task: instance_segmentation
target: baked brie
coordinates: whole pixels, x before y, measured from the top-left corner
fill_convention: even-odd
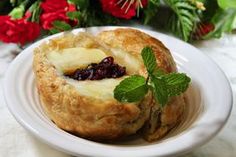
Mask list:
[[[151,46],[156,56],[158,66],[167,73],[176,72],[176,65],[168,49],[158,40],[142,32],[132,29],[117,29],[101,32],[95,36],[82,32],[76,35],[68,33],[62,36],[52,39],[48,43],[44,43],[34,50],[34,58],[33,67],[36,79],[37,88],[43,107],[50,118],[57,126],[69,132],[82,137],[94,140],[110,140],[137,133],[138,131],[142,133],[144,138],[149,141],[153,141],[162,137],[179,122],[183,113],[185,103],[182,95],[173,97],[164,108],[160,109],[149,92],[140,102],[134,103],[122,103],[114,99],[113,92],[114,88],[125,78],[130,75],[137,74],[147,77],[141,54],[141,50],[146,46]],[[97,80],[77,80],[67,76],[78,69],[86,68],[91,64],[96,64],[108,56],[114,57],[114,62],[127,69],[125,75],[117,78],[105,78]]]

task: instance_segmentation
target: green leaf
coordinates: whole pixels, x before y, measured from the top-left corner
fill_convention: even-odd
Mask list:
[[[151,47],[146,47],[144,48],[143,48],[141,53],[144,64],[148,72],[150,73],[154,72],[154,71],[157,67],[156,58]]]
[[[148,3],[147,7],[144,9],[144,24],[148,24],[151,19],[157,14],[158,8],[160,4],[160,1],[158,0],[149,0]]]
[[[71,20],[75,20],[76,19],[80,20],[81,18],[81,13],[78,11],[74,11],[72,12],[67,12],[66,14],[70,19]]]
[[[157,7],[159,7],[160,3],[160,0],[149,0],[150,4],[151,3]]]
[[[159,77],[154,77],[156,76],[151,75],[151,85],[154,96],[156,100],[161,106],[161,107],[165,107],[164,106],[168,101],[168,92],[166,86],[166,82],[163,78]]]
[[[101,6],[100,1],[97,1],[87,0],[93,4],[94,5],[89,5],[88,8],[82,10],[80,9],[81,14],[81,18],[79,22],[80,26],[82,27],[99,26],[110,25],[114,25],[118,23],[119,19],[107,13],[104,13],[104,12]]]
[[[146,80],[143,76],[135,75],[134,75],[123,80],[114,90],[114,96],[118,101],[125,102],[136,102],[142,100],[148,91],[149,87],[151,89],[155,99],[160,105],[162,107],[163,107],[167,104],[170,97],[179,95],[185,91],[188,87],[191,80],[186,74],[182,73],[173,73],[167,74],[161,69],[157,67],[155,55],[150,47],[146,47],[142,50],[141,54],[145,65],[148,72],[148,76]]]
[[[174,96],[180,95],[182,93],[187,89],[191,80],[186,74],[182,73],[169,73],[171,74],[166,74],[162,76],[166,83],[166,86],[168,94],[169,97]]]
[[[13,7],[18,6],[24,2],[24,0],[10,0],[10,4],[11,3]]]
[[[20,6],[13,9],[9,14],[13,19],[21,19],[23,17],[25,10],[25,9],[24,5],[20,5]]]
[[[115,99],[116,99],[121,102],[135,102],[139,101],[143,99],[148,90],[148,86],[146,85],[146,81],[144,77],[142,76],[136,75],[134,75],[127,78],[120,82],[120,83],[114,90],[114,95]]]
[[[173,14],[169,19],[168,26],[175,35],[181,38],[185,41],[188,41],[190,38],[191,33],[193,30],[196,24],[199,20],[199,18],[197,12],[197,8],[190,2],[192,1],[183,0],[185,1],[175,0],[165,0],[164,2],[170,7],[173,12]]]
[[[30,21],[35,22],[39,22],[40,18],[39,20],[41,12],[42,11],[40,6],[41,2],[42,1],[38,0],[36,1],[32,4],[28,10],[30,12],[31,12],[32,15],[31,16],[29,19]]]
[[[84,10],[84,9],[88,8],[89,4],[89,0],[68,0],[69,3],[72,3],[78,6],[80,10]]]
[[[205,36],[202,38],[207,39],[214,37],[217,38],[221,37],[223,32],[231,32],[233,30],[234,26],[234,21],[236,17],[236,9],[228,9],[226,10],[218,9],[217,13],[213,16],[210,22],[215,25],[214,31],[213,31],[209,33]]]
[[[188,87],[191,80],[186,74],[182,73],[174,73],[166,74],[162,75],[162,73],[156,73],[153,75],[151,75],[151,83],[153,92],[156,99],[163,108],[165,104],[166,105],[170,97],[179,95],[184,92],[185,92]]]
[[[70,25],[63,21],[59,21],[57,20],[53,22],[53,26],[58,29],[64,31],[66,31],[72,29],[72,27]]]
[[[201,20],[204,21],[210,21],[211,19],[215,14],[219,8],[219,7],[216,0],[212,1],[206,0],[203,2],[206,9],[203,13],[202,11],[202,15]]]
[[[223,9],[234,8],[236,8],[236,0],[217,0],[219,7]]]
[[[166,74],[162,69],[158,69],[158,68],[151,74],[157,77],[160,77]]]
[[[60,32],[60,30],[53,28],[49,30],[51,34],[55,34]]]

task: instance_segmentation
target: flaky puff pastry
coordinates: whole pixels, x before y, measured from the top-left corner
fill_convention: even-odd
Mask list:
[[[141,50],[146,46],[150,46],[154,50],[158,66],[168,73],[176,71],[176,66],[168,49],[158,40],[140,31],[132,29],[118,29],[100,32],[96,37],[85,33],[80,33],[76,35],[68,34],[52,39],[48,43],[44,43],[34,50],[34,58],[33,67],[36,79],[36,82],[40,98],[44,109],[53,122],[59,127],[78,136],[94,140],[109,140],[133,134],[140,130],[147,141],[152,141],[161,138],[180,121],[184,108],[184,101],[183,96],[173,97],[165,107],[161,110],[156,104],[151,93],[148,93],[143,100],[137,103],[120,103],[112,97],[106,99],[83,95],[73,84],[68,83],[67,78],[48,60],[47,55],[53,51],[59,51],[68,48],[80,47],[101,49],[109,56],[113,56],[116,62],[121,65],[126,66],[127,71],[127,75],[139,74],[146,77],[146,71],[141,58]],[[122,57],[115,52],[120,52],[130,54],[137,63],[134,67],[128,57]],[[101,80],[92,80],[96,82]]]

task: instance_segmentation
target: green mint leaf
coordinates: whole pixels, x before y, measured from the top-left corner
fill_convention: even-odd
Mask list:
[[[182,73],[171,73],[169,74],[163,75],[163,77],[161,77],[165,80],[166,84],[166,87],[168,94],[169,97],[174,96],[180,95],[182,93],[186,91],[188,87],[191,80],[186,74]]]
[[[182,73],[175,73],[165,74],[161,71],[158,71],[152,75],[151,76],[151,83],[153,92],[156,99],[163,108],[165,106],[168,101],[170,97],[179,95],[187,90],[188,87],[191,80],[186,74]]]
[[[166,74],[162,69],[157,69],[151,74],[154,75],[155,77],[159,77],[162,76]]]
[[[148,72],[149,74],[150,72],[150,74],[154,72],[154,71],[157,67],[156,58],[151,47],[145,47],[143,48],[141,53],[144,64]]]
[[[53,22],[53,26],[58,29],[64,31],[66,31],[72,29],[72,27],[67,23],[63,21],[59,21],[57,20]]]
[[[165,107],[164,106],[168,101],[168,92],[166,86],[167,86],[165,81],[166,80],[161,77],[156,77],[152,75],[151,76],[151,85],[152,89],[151,87],[153,93],[156,100],[161,106],[161,107]]]
[[[114,90],[114,95],[115,99],[116,99],[121,102],[136,102],[142,100],[148,91],[148,86],[146,85],[146,81],[144,77],[142,77],[144,76],[134,75],[127,78],[120,82],[120,84],[116,86],[116,87]]]
[[[120,84],[113,90],[115,99],[121,102],[136,102],[142,100],[148,91],[148,89],[151,89],[155,99],[161,107],[163,107],[167,104],[170,97],[179,95],[187,90],[188,87],[191,80],[186,74],[182,73],[171,73],[167,74],[161,69],[157,67],[156,59],[154,54],[151,48],[150,47],[146,47],[142,50],[141,54],[145,65],[148,72],[148,76],[146,80],[143,76],[135,75],[129,77],[120,82]]]

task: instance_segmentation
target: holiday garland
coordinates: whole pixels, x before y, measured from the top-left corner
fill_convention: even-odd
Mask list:
[[[143,23],[143,24],[155,26],[159,29],[164,29],[171,32],[185,41],[189,41],[203,39],[207,39],[215,37],[219,38],[225,32],[230,32],[236,28],[236,1],[228,0],[9,0],[2,0],[0,3],[0,41],[8,43],[16,43],[22,45],[35,40],[41,35],[59,33],[57,32],[67,31],[76,28],[83,27],[107,25],[119,25],[119,23],[132,19]]]

